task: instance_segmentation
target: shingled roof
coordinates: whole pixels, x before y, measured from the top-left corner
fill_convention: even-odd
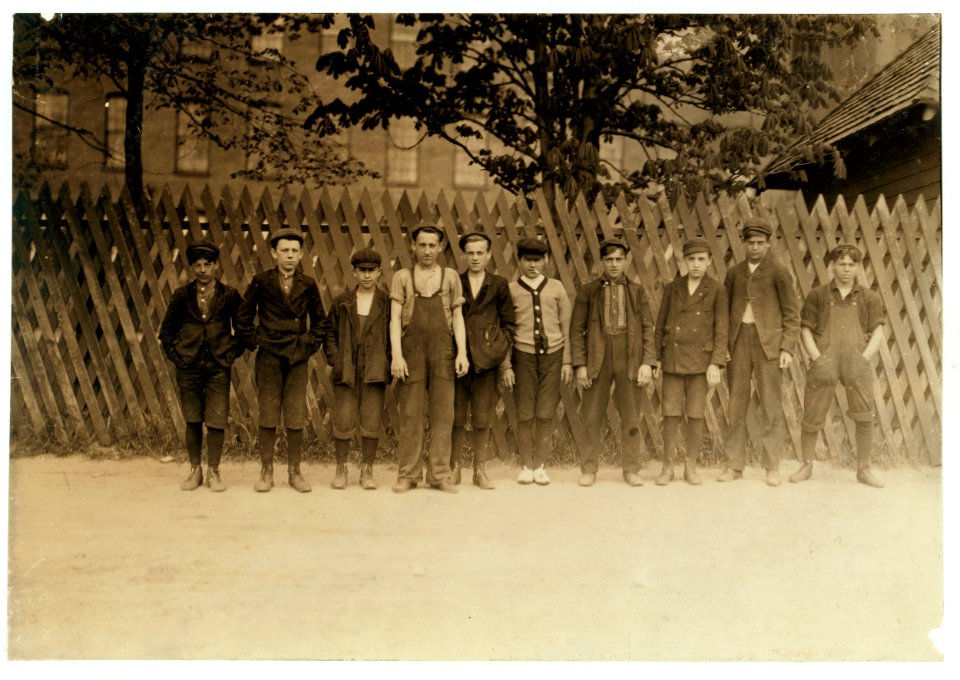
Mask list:
[[[824,144],[834,144],[899,112],[917,105],[940,104],[940,54],[941,32],[938,23],[885,68],[878,73],[822,120],[812,133],[801,139],[772,161],[764,171],[764,176],[786,172],[804,160],[802,148]]]

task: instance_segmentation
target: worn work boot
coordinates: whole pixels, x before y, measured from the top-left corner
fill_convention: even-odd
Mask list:
[[[306,493],[311,491],[312,489],[311,485],[305,480],[300,471],[299,464],[288,466],[288,485],[300,493]]]
[[[458,493],[458,488],[448,480],[445,480],[434,483],[429,484],[430,488],[441,491],[447,493]]]
[[[863,484],[876,488],[883,488],[884,484],[874,475],[869,465],[863,465],[858,468],[857,477],[857,481]]]
[[[770,469],[766,471],[766,485],[773,487],[777,487],[781,485],[781,480],[780,475],[778,469]]]
[[[474,462],[473,475],[472,480],[473,484],[481,489],[487,490],[491,490],[495,488],[493,484],[486,475],[485,468],[485,464],[482,462]]]
[[[373,476],[372,467],[372,463],[364,463],[361,467],[359,485],[366,490],[374,490],[377,488]]]
[[[637,472],[631,471],[623,471],[623,477],[627,484],[631,486],[638,487],[643,485],[643,480]]]
[[[207,475],[206,484],[212,492],[222,492],[226,490],[226,487],[221,478],[218,467],[209,466]]]
[[[813,461],[805,461],[798,470],[795,471],[789,478],[789,483],[799,483],[810,479],[812,475],[813,465]]]
[[[655,481],[656,485],[664,486],[670,483],[674,478],[674,467],[672,461],[664,461],[663,464],[662,469]]]
[[[396,493],[404,493],[416,488],[417,482],[411,479],[401,478],[392,486],[392,490]]]
[[[181,483],[181,490],[188,491],[196,490],[203,482],[202,469],[200,465],[192,465],[189,473],[186,479]]]
[[[269,492],[273,486],[273,468],[272,464],[262,464],[259,480],[255,484],[253,489],[257,492]]]
[[[578,482],[579,485],[585,487],[593,486],[596,481],[596,474],[592,472],[582,472]]]
[[[735,480],[741,479],[743,475],[742,471],[739,471],[729,467],[724,469],[720,476],[718,476],[717,481],[720,482],[731,482]]]
[[[702,481],[698,474],[694,460],[689,458],[685,461],[684,470],[684,478],[687,483],[691,485],[698,485],[702,484]]]
[[[348,482],[348,476],[347,465],[344,463],[337,463],[336,468],[335,477],[330,486],[335,489],[345,489]]]

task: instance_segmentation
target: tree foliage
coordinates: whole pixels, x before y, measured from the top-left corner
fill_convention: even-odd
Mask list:
[[[173,110],[187,115],[189,131],[223,149],[238,149],[259,160],[252,168],[238,168],[230,176],[282,183],[318,184],[349,179],[366,172],[360,164],[315,131],[302,125],[305,115],[319,103],[306,74],[281,51],[252,40],[256,36],[281,36],[286,40],[298,40],[330,25],[331,18],[319,15],[181,14],[61,14],[48,21],[37,15],[15,15],[14,52],[14,106],[34,114],[35,94],[77,80],[102,79],[127,99],[124,156],[127,184],[135,198],[143,194],[142,136],[151,132],[144,124],[144,109]],[[69,132],[105,154],[110,152],[100,131],[70,127]]]
[[[366,129],[389,126],[390,119],[411,116],[425,135],[440,137],[462,148],[503,187],[522,194],[542,186],[550,197],[560,190],[569,200],[581,191],[588,197],[665,188],[671,195],[696,193],[705,188],[736,192],[756,178],[764,162],[812,129],[814,111],[840,99],[822,55],[822,49],[853,44],[874,28],[871,19],[862,16],[706,15],[499,15],[488,14],[396,15],[397,25],[418,27],[416,62],[403,69],[390,49],[377,43],[374,16],[353,14],[338,35],[339,51],[320,56],[317,69],[341,80],[358,95],[349,102],[329,97],[307,119],[321,133],[356,125]],[[648,156],[639,170],[627,172],[601,160],[601,143],[619,137],[637,143]]]

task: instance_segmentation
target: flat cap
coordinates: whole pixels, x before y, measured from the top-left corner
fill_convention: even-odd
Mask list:
[[[526,255],[533,255],[537,257],[541,257],[545,255],[549,252],[548,246],[544,243],[536,239],[530,238],[522,238],[517,243],[517,257],[520,258]]]
[[[848,255],[854,263],[858,263],[862,261],[863,257],[862,251],[856,246],[852,244],[839,244],[828,252],[825,259],[827,265]]]
[[[461,251],[464,249],[467,242],[479,238],[481,238],[487,242],[488,248],[492,247],[492,240],[485,234],[478,231],[474,231],[463,234],[458,241]]]
[[[204,258],[212,262],[219,261],[219,248],[211,242],[206,240],[201,240],[189,244],[186,249],[186,254],[188,262],[192,264],[199,259]]]
[[[612,248],[620,248],[625,253],[629,252],[630,249],[623,240],[616,238],[609,238],[601,242],[599,248],[600,254],[602,258],[606,254],[606,250]]]
[[[277,241],[284,239],[289,239],[298,241],[301,245],[304,243],[304,239],[302,231],[298,229],[287,228],[283,228],[271,234],[269,240],[271,247],[275,247]]]
[[[683,256],[687,256],[694,253],[701,252],[711,253],[708,241],[701,237],[694,237],[685,241],[682,248]]]
[[[350,261],[352,266],[362,268],[375,268],[381,266],[381,257],[379,253],[372,248],[367,247],[354,252]]]
[[[437,226],[429,224],[424,224],[414,229],[411,233],[411,237],[414,242],[417,239],[419,234],[423,232],[428,233],[435,233],[442,241],[444,237],[444,232]]]
[[[772,229],[769,223],[765,218],[759,217],[749,217],[744,220],[742,230],[743,237],[746,238],[752,233],[760,234],[769,238],[772,234]]]

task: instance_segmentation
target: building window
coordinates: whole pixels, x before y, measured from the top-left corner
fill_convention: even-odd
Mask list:
[[[67,164],[67,138],[68,132],[65,127],[68,122],[69,98],[66,93],[52,91],[38,94],[35,101],[34,132],[34,156],[37,163],[48,167],[65,168]]]
[[[398,66],[402,69],[408,69],[415,63],[416,59],[417,36],[419,29],[416,25],[412,26],[405,26],[393,23],[391,27],[391,49]]]
[[[126,99],[120,95],[108,95],[105,105],[106,113],[105,143],[106,149],[105,167],[112,169],[122,169],[125,164],[125,154],[124,139],[125,135]]]
[[[476,189],[485,187],[487,182],[487,174],[479,164],[473,163],[467,151],[459,147],[455,147],[454,166],[454,172],[453,179],[455,188]],[[470,138],[465,142],[471,152],[475,154],[480,150],[486,148],[486,133],[482,139]]]
[[[212,47],[211,43],[205,41],[189,39],[183,39],[180,43],[180,54],[182,59],[187,62],[210,62],[212,55]]]
[[[614,136],[611,141],[601,141],[599,152],[599,157],[601,161],[609,164],[614,168],[618,170],[622,170],[624,157],[624,138],[620,136]]]
[[[283,52],[284,38],[283,34],[279,32],[271,32],[252,37],[251,41],[252,61],[261,63],[274,62],[278,61]]]
[[[202,107],[195,103],[188,103],[184,109],[177,112],[176,172],[186,174],[206,174],[209,170],[209,139],[200,136],[195,133],[193,128],[201,121],[206,114]]]
[[[387,181],[392,184],[402,184],[406,185],[415,184],[418,180],[418,149],[416,145],[419,139],[419,134],[415,126],[415,119],[408,117],[391,120],[388,131],[388,142],[386,172]]]

